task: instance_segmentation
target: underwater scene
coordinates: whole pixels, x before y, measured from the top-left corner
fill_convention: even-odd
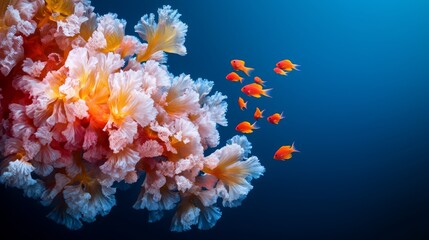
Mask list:
[[[94,0],[0,0],[0,216],[2,233],[15,239],[264,239],[429,239],[429,164],[425,151],[429,145],[429,44],[429,1],[374,0],[235,1],[135,0],[110,1]]]

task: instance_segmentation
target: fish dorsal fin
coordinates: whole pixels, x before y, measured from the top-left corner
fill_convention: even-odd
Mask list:
[[[278,150],[285,151],[283,150],[288,150],[288,147],[287,146],[283,146]]]

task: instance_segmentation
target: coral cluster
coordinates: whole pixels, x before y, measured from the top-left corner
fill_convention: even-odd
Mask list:
[[[105,216],[115,204],[116,183],[124,182],[128,184],[143,182],[134,209],[148,209],[150,222],[159,220],[165,211],[175,209],[171,227],[173,231],[189,230],[193,224],[200,229],[212,228],[221,215],[218,204],[228,207],[238,206],[252,188],[250,181],[262,175],[264,170],[256,156],[250,156],[251,145],[244,136],[234,136],[225,146],[204,157],[204,151],[219,144],[217,125],[227,126],[225,96],[218,92],[210,94],[214,82],[202,79],[192,80],[189,75],[172,76],[165,65],[167,53],[186,54],[185,41],[187,25],[179,20],[180,14],[169,6],[159,9],[157,21],[154,14],[144,15],[134,28],[142,40],[125,34],[125,21],[118,18],[116,14],[97,15],[88,0],[1,0],[0,5],[0,112],[1,116],[0,141],[0,181],[5,185],[22,189],[25,196],[36,199],[53,210],[47,216],[71,229],[80,229],[83,222],[93,222],[98,215]]]

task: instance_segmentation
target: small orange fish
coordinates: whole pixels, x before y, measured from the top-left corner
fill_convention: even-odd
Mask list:
[[[243,98],[239,97],[238,102],[239,106],[241,110],[247,109],[247,102],[245,102]]]
[[[264,83],[267,81],[263,81],[260,77],[256,76],[255,78],[254,76],[254,82],[260,84],[258,85],[264,86]]]
[[[242,71],[248,76],[253,69],[254,71],[254,68],[247,67],[246,68],[245,63],[243,60],[239,60],[235,59],[234,60],[230,60],[232,61],[230,62],[232,66],[235,71],[241,70]]]
[[[287,73],[281,69],[277,67],[276,67],[272,70],[274,70],[274,72],[280,75],[285,75],[286,77]]]
[[[240,81],[241,84],[243,79],[243,78],[238,75],[237,73],[233,72],[229,73],[226,77],[227,80],[234,82]]]
[[[262,113],[266,110],[262,110],[262,111],[257,107],[254,114],[254,119],[257,120],[261,118],[263,118]]]
[[[289,72],[293,70],[295,70],[299,71],[300,70],[296,68],[301,65],[296,64],[293,64],[290,60],[286,59],[286,60],[279,61],[276,65],[277,67],[281,69]]]
[[[245,86],[241,88],[241,91],[247,95],[250,96],[257,98],[260,98],[262,94],[263,95],[268,97],[272,97],[269,94],[269,92],[273,89],[262,89],[262,86],[256,83],[252,83],[252,84],[245,85]]]
[[[243,133],[252,133],[254,129],[258,129],[260,128],[256,126],[256,122],[252,124],[251,124],[247,121],[243,121],[237,125],[235,129],[240,132]]]
[[[268,122],[272,123],[273,124],[278,124],[280,120],[284,118],[283,113],[283,111],[281,114],[277,113],[273,114],[267,118]]]
[[[282,160],[280,161],[288,160],[292,158],[292,153],[297,152],[301,152],[294,147],[294,143],[290,146],[289,145],[280,147],[275,153],[273,157],[276,160]]]

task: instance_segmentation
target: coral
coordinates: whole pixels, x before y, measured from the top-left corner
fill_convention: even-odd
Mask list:
[[[251,180],[262,175],[264,170],[256,156],[250,156],[251,145],[245,136],[234,136],[227,145],[204,157],[205,150],[219,146],[218,126],[227,126],[225,96],[218,92],[211,94],[214,83],[204,79],[193,80],[189,75],[172,76],[165,64],[167,53],[186,55],[185,39],[188,26],[179,20],[180,14],[169,6],[159,9],[157,22],[154,14],[143,16],[135,29],[142,40],[125,34],[125,22],[115,14],[97,15],[88,0],[7,0],[0,3],[0,123],[0,182],[8,186],[22,189],[25,196],[39,200],[42,204],[51,208],[48,217],[70,229],[80,229],[84,222],[94,222],[98,216],[106,216],[116,204],[116,184],[143,182],[134,209],[148,209],[150,223],[161,219],[166,211],[176,209],[171,225],[171,231],[186,231],[196,224],[199,229],[210,229],[221,216],[218,200],[226,207],[237,207],[252,189]]]

